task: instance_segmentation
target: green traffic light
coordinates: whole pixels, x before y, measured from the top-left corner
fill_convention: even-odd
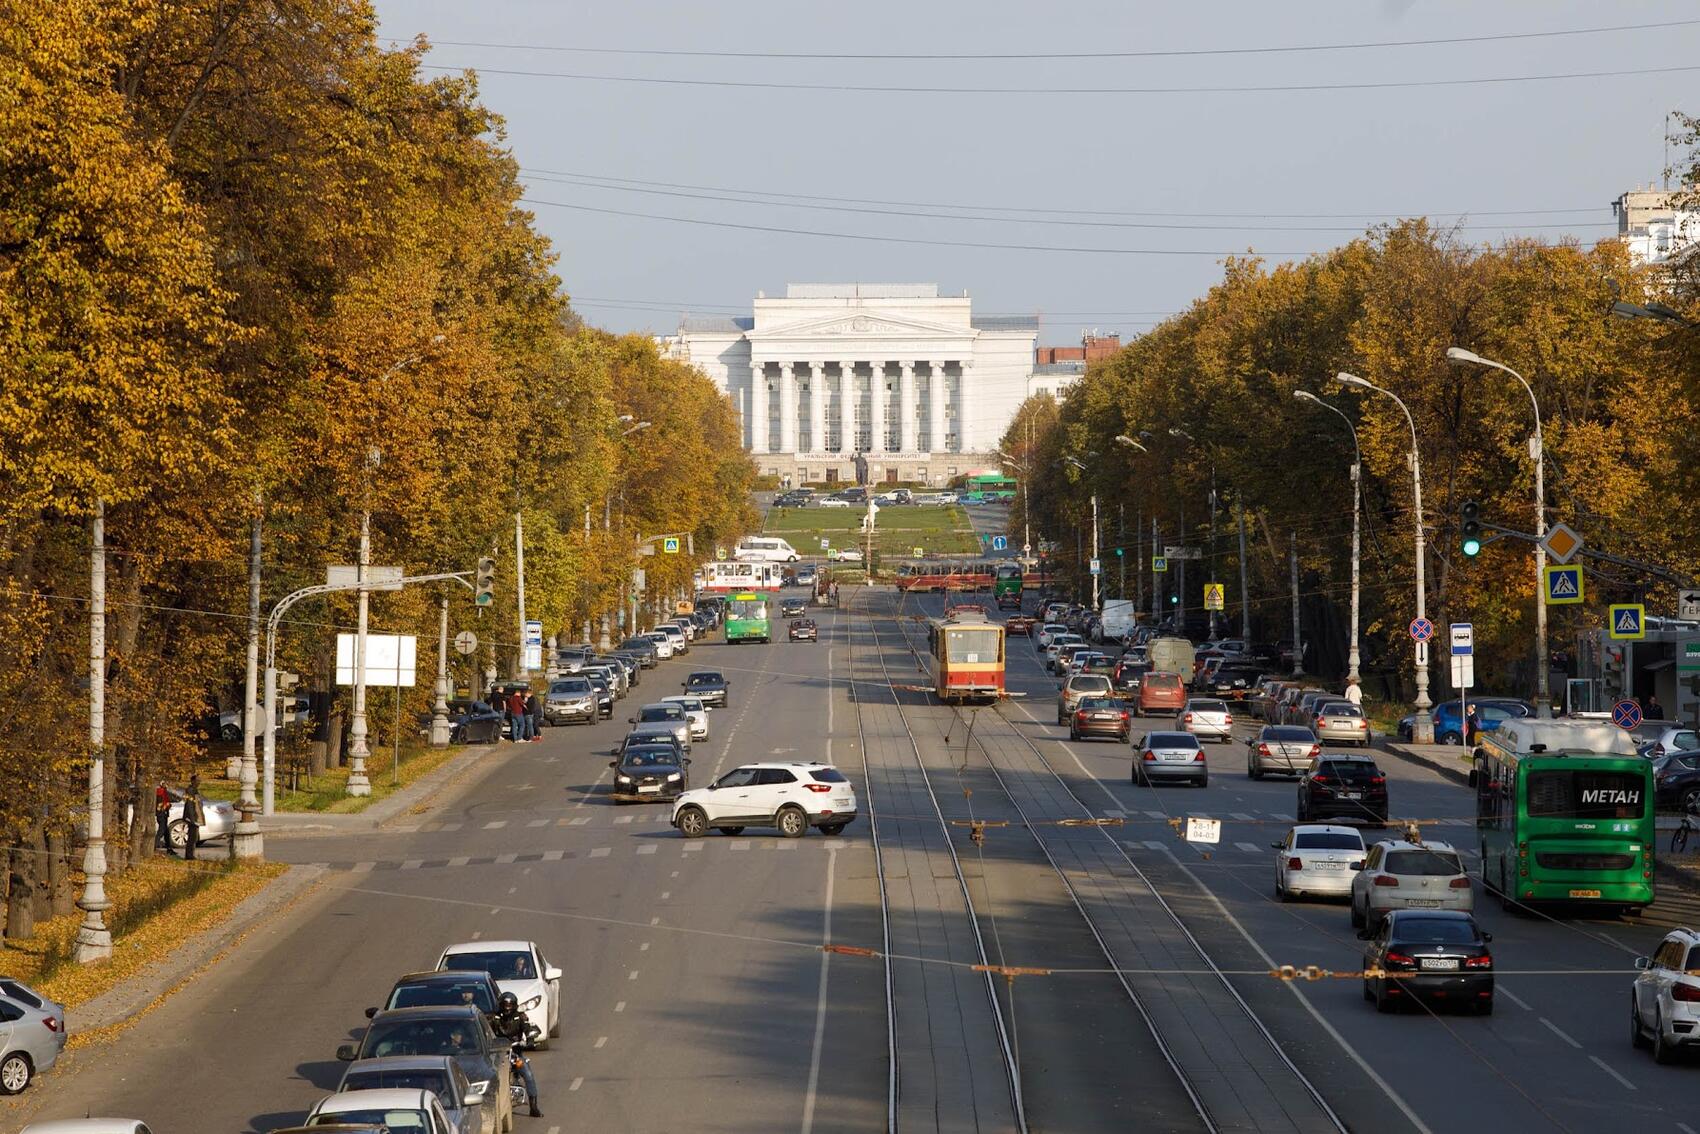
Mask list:
[[[1172,595],[1168,598],[1172,606],[1178,604],[1178,595]]]
[[[1462,546],[1463,554],[1468,557],[1474,557],[1478,555],[1481,549],[1481,542],[1476,539],[1464,539]]]

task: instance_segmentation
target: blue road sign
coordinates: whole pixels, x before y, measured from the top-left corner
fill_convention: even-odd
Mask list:
[[[994,535],[991,541],[993,550],[1000,551],[1006,550],[1008,545],[1007,537],[1003,535]]]
[[[1582,603],[1584,596],[1583,570],[1580,564],[1550,565],[1544,569],[1544,600],[1549,605],[1572,604]]]
[[[1409,625],[1410,636],[1417,642],[1427,642],[1432,639],[1435,630],[1433,623],[1426,618],[1416,618]]]
[[[1452,656],[1473,656],[1473,623],[1452,623],[1449,628],[1449,637]]]
[[[1609,635],[1612,639],[1623,640],[1637,640],[1645,638],[1645,608],[1643,604],[1612,604],[1609,608]]]
[[[669,536],[663,538],[663,547],[662,549],[665,554],[677,554],[680,550],[680,541],[678,537],[674,536]]]
[[[1618,702],[1613,706],[1612,717],[1615,724],[1626,730],[1632,729],[1642,723],[1643,715],[1641,710],[1634,701],[1626,699]]]

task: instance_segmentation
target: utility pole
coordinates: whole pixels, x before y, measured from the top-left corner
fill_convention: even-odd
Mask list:
[[[518,624],[520,645],[515,666],[514,675],[516,680],[523,680],[526,676],[526,622],[523,521],[522,512],[516,511],[515,519],[516,574]]]
[[[1119,569],[1118,598],[1126,600],[1126,567],[1127,555],[1125,519],[1125,502],[1118,502],[1118,561]]]
[[[587,562],[588,562],[591,536],[591,509],[589,504],[585,504],[584,523],[585,549]],[[592,612],[587,604],[585,611],[583,641],[588,645],[593,639]]]
[[[1153,580],[1151,602],[1151,609],[1152,621],[1154,631],[1161,617],[1161,601],[1163,586],[1158,572],[1153,569],[1152,576]],[[1151,523],[1152,537],[1152,553],[1153,559],[1160,554],[1161,546],[1158,518],[1154,515]]]
[[[1097,493],[1091,495],[1092,513],[1092,562],[1098,566],[1098,570],[1094,570],[1091,575],[1092,583],[1093,611],[1101,610],[1100,591],[1100,574],[1101,568],[1099,526],[1099,506]]]
[[[1216,581],[1219,577],[1216,566],[1218,544],[1217,535],[1217,512],[1218,502],[1215,467],[1212,460],[1211,471],[1211,485],[1209,497],[1209,526],[1210,554],[1207,581]],[[1208,612],[1210,636],[1212,640],[1219,639],[1218,612],[1213,609]]]
[[[1187,602],[1186,581],[1187,553],[1190,549],[1187,545],[1188,536],[1183,501],[1180,505],[1179,529],[1178,538],[1180,543],[1181,555],[1178,560],[1176,617],[1177,632],[1183,637],[1187,637],[1185,619]]]
[[[1299,580],[1299,565],[1297,553],[1297,536],[1295,531],[1291,533],[1290,556],[1291,599],[1292,611],[1293,673],[1295,677],[1303,675],[1303,657],[1304,653],[1301,632]]]
[[[1241,617],[1241,637],[1245,639],[1249,647],[1251,639],[1251,629],[1247,577],[1247,552],[1245,522],[1243,499],[1237,495],[1236,503],[1238,534]]]
[[[107,867],[104,846],[104,704],[106,661],[105,636],[106,604],[104,526],[104,501],[96,499],[91,523],[90,598],[90,645],[88,658],[90,763],[88,787],[87,837],[83,865],[86,881],[77,905],[85,913],[76,936],[75,959],[79,964],[109,959],[112,954],[112,938],[102,915],[110,906],[103,885]]]
[[[437,671],[434,692],[435,696],[430,734],[430,741],[433,747],[446,747],[450,739],[450,727],[447,715],[448,708],[449,684],[447,664],[449,609],[447,593],[439,596],[439,638],[437,656]]]
[[[1143,521],[1141,512],[1136,511],[1136,522],[1134,532],[1134,548],[1136,593],[1134,603],[1134,608],[1135,615],[1143,606],[1143,562],[1141,558],[1143,545],[1142,536]]]
[[[261,498],[256,494],[256,514],[251,521],[248,606],[249,622],[244,693],[242,753],[238,763],[239,797],[238,807],[240,818],[231,842],[232,856],[238,858],[257,858],[263,856],[263,838],[256,819],[259,804],[254,795],[257,783],[256,738],[261,728],[274,728],[275,722],[268,720],[262,723],[258,702],[258,684],[260,633],[262,530]]]
[[[350,729],[350,773],[346,787],[346,795],[358,797],[370,795],[371,789],[365,765],[369,752],[366,712],[366,655],[369,609],[370,521],[370,509],[363,511],[357,568],[357,627],[354,645],[354,687]]]

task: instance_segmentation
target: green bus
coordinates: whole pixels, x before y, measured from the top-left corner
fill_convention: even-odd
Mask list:
[[[993,576],[993,589],[995,604],[998,609],[1011,608],[1019,611],[1022,607],[1024,583],[1024,573],[1022,565],[1017,561],[996,564]]]
[[[725,630],[727,644],[743,642],[758,642],[767,643],[771,641],[769,610],[770,597],[759,593],[747,592],[730,595]]]
[[[1483,884],[1506,904],[1570,903],[1604,906],[1634,914],[1654,901],[1655,810],[1651,762],[1637,755],[1631,734],[1606,721],[1560,721],[1527,718],[1502,721],[1494,730],[1481,733],[1469,782],[1475,791]]]
[[[985,473],[965,477],[964,486],[966,491],[977,493],[983,501],[1013,501],[1019,482],[999,473]]]

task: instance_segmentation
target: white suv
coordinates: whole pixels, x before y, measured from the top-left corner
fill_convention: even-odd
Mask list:
[[[1636,1048],[1651,1044],[1654,1060],[1661,1064],[1675,1062],[1681,1048],[1700,1046],[1700,978],[1690,974],[1700,969],[1700,934],[1688,928],[1679,928],[1668,933],[1651,957],[1638,958],[1635,963],[1640,972],[1632,988],[1632,1043]]]
[[[1360,866],[1355,863],[1350,867],[1355,873],[1351,885],[1351,921],[1354,927],[1376,929],[1389,911],[1397,909],[1439,909],[1473,912],[1473,889],[1461,860],[1453,846],[1440,842],[1413,843],[1401,840],[1384,840],[1372,846]]]
[[[856,817],[857,803],[853,788],[845,776],[833,766],[816,762],[764,762],[744,765],[729,771],[707,787],[685,791],[675,802],[670,823],[689,839],[703,836],[711,827],[729,835],[739,834],[748,826],[776,827],[785,838],[799,838],[813,825],[828,835],[837,835]]]

